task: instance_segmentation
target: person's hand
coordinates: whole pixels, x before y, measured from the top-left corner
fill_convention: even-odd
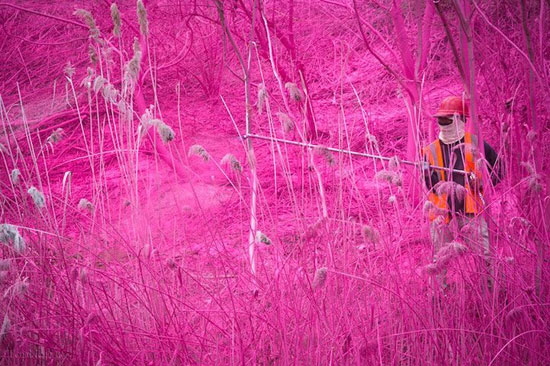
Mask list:
[[[419,165],[422,172],[426,172],[429,171],[430,167],[430,164],[426,161],[421,161]]]
[[[481,177],[477,176],[474,172],[470,172],[467,176],[468,182],[469,187],[472,192],[480,192],[481,190]]]

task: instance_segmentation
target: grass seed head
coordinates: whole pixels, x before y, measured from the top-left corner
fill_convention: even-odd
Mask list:
[[[99,75],[94,79],[93,86],[93,90],[96,94],[102,89],[104,85],[107,81],[106,79]]]
[[[91,44],[89,44],[88,49],[88,53],[90,60],[90,62],[94,65],[98,62],[98,58],[97,53],[95,47]]]
[[[466,190],[465,187],[453,181],[440,181],[433,187],[439,196],[445,194],[455,197],[460,200],[463,200],[466,194]]]
[[[142,53],[138,39],[134,37],[134,42],[133,46],[134,52],[132,59],[128,62],[125,69],[125,82],[128,84],[133,85],[137,80],[140,72]]]
[[[326,282],[328,270],[326,267],[321,267],[316,270],[313,281],[312,286],[315,290],[316,289],[323,287]]]
[[[241,164],[233,154],[227,153],[222,159],[220,163],[223,165],[227,164],[230,165],[231,169],[237,173],[241,173],[242,171],[242,166]]]
[[[175,133],[172,128],[163,122],[159,120],[160,122],[161,123],[157,123],[156,127],[159,134],[164,143],[170,142],[170,141],[174,140],[175,136]]]
[[[323,228],[325,228],[327,223],[327,218],[323,217],[319,219],[314,223],[307,228],[304,234],[303,239],[306,240],[312,239],[318,237],[321,233]]]
[[[401,165],[401,161],[399,157],[395,156],[394,156],[389,160],[388,165],[389,169],[393,171],[399,170]]]
[[[13,286],[7,289],[4,294],[4,298],[6,298],[10,296],[16,296],[21,297],[25,295],[27,293],[29,285],[27,276],[22,279],[17,279]]]
[[[323,146],[319,146],[314,149],[323,156],[330,166],[335,164],[334,154],[333,156],[332,152],[325,147]]]
[[[32,186],[28,189],[27,193],[31,196],[36,207],[41,208],[45,207],[45,198],[43,193],[39,191],[36,187]]]
[[[12,184],[18,184],[20,179],[20,174],[21,176],[20,170],[16,168],[17,169],[13,169],[10,176]]]
[[[90,212],[91,212],[94,210],[94,206],[93,205],[90,201],[85,198],[81,198],[79,201],[78,205],[78,209],[81,210],[86,210]]]
[[[149,34],[149,28],[147,16],[147,12],[143,3],[142,0],[138,0],[137,3],[137,13],[138,19],[140,26],[140,31],[143,36],[147,37]]]
[[[119,10],[116,4],[117,3],[112,3],[110,8],[111,12],[111,16],[113,23],[113,35],[118,38],[121,36],[121,19]]]
[[[87,70],[87,75],[82,81],[80,85],[86,87],[87,89],[91,89],[92,85],[92,80],[94,77],[94,70],[90,67],[88,67]]]
[[[379,181],[385,181],[396,186],[401,186],[402,184],[402,179],[400,174],[394,171],[382,170],[375,174],[375,179]]]
[[[533,175],[536,174],[536,171],[532,164],[529,162],[521,162],[520,165],[526,169],[529,173]]]
[[[204,161],[208,161],[209,160],[209,156],[205,149],[200,145],[196,144],[190,147],[188,154],[188,156],[192,156],[193,155],[202,157]]]
[[[457,257],[463,255],[467,250],[466,246],[458,242],[454,241],[440,248],[436,255],[434,257],[434,262],[424,267],[424,271],[430,274],[436,274],[442,272],[447,266],[452,259]]]
[[[296,102],[299,102],[303,100],[303,95],[301,91],[296,84],[291,82],[287,82],[284,87],[288,90],[291,100],[292,100]]]
[[[378,146],[378,143],[377,139],[374,135],[367,133],[365,135],[365,147],[368,148],[369,144],[373,144],[375,147]]]
[[[66,65],[64,69],[64,72],[67,77],[71,79],[75,72],[75,69],[69,61]]]
[[[3,340],[9,332],[11,327],[11,322],[7,314],[5,314],[2,325],[0,329],[0,340]]]
[[[370,242],[375,244],[379,242],[380,236],[379,231],[375,228],[369,225],[363,225],[362,230],[362,234],[365,241]]]
[[[284,113],[280,112],[278,112],[277,115],[279,120],[283,127],[284,132],[288,133],[294,129],[294,124],[288,115]]]
[[[8,271],[10,269],[11,265],[11,261],[8,259],[4,259],[0,260],[0,271]]]
[[[90,37],[97,40],[100,32],[96,25],[96,24],[95,20],[90,12],[86,10],[82,9],[77,9],[73,14],[81,18],[87,25],[89,29],[90,35]]]
[[[262,114],[263,108],[264,105],[267,98],[267,92],[264,83],[260,83],[258,86],[258,99],[257,106],[259,115],[260,114]]]
[[[58,142],[62,139],[63,133],[64,132],[63,128],[57,128],[56,130],[52,132],[48,138],[46,139],[46,143],[56,144]]]
[[[25,242],[15,226],[10,224],[0,224],[0,241],[8,245],[12,245],[15,252],[19,254],[25,250]]]
[[[118,98],[119,94],[117,90],[111,83],[107,82],[105,86],[104,86],[102,90],[102,94],[105,99],[106,100],[112,103],[117,103]]]
[[[257,231],[256,234],[256,240],[258,243],[262,243],[266,245],[271,245],[272,243],[272,242],[265,234],[260,231]]]
[[[536,175],[531,175],[528,180],[528,191],[532,192],[533,193],[540,193],[542,190],[541,178],[539,174],[534,174]]]

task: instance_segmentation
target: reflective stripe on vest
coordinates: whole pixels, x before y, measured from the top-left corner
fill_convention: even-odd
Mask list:
[[[475,162],[474,155],[478,155],[476,151],[478,141],[476,136],[466,132],[465,137],[465,145],[464,170],[469,173],[472,173],[476,179],[481,182],[482,175],[476,167]],[[466,192],[464,205],[465,213],[474,214],[479,213],[482,208],[482,202],[480,197],[477,192],[472,191],[469,186],[467,177],[465,177],[465,184]],[[424,153],[427,157],[430,165],[444,167],[443,155],[439,138],[424,149]],[[448,210],[447,194],[439,195],[432,190],[428,195],[428,199],[437,207],[444,210]],[[440,181],[446,181],[446,174],[445,170],[439,169],[434,169]],[[438,215],[430,212],[429,218],[432,222]],[[448,216],[445,221],[448,222],[450,218]]]

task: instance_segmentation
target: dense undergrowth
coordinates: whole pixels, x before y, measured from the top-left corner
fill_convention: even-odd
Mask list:
[[[0,86],[1,292],[0,361],[4,364],[146,365],[213,364],[547,365],[550,361],[548,234],[549,89],[550,63],[548,1],[321,1],[204,1],[131,1],[78,3],[33,1],[0,3]],[[436,137],[432,115],[443,96],[465,94],[474,109],[468,127],[496,148],[505,176],[497,187],[486,185],[484,213],[491,233],[492,289],[488,289],[475,249],[456,250],[442,269],[430,266],[434,254],[423,209],[426,196],[417,169],[406,162],[420,160],[420,149]],[[442,291],[434,280],[436,271],[447,270],[450,286]],[[390,158],[383,160],[335,152],[328,147]],[[468,228],[454,232],[462,244]]]

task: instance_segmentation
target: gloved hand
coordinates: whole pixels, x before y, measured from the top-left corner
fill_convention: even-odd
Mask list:
[[[471,171],[467,176],[468,183],[469,187],[472,192],[478,193],[482,191],[481,178]]]

